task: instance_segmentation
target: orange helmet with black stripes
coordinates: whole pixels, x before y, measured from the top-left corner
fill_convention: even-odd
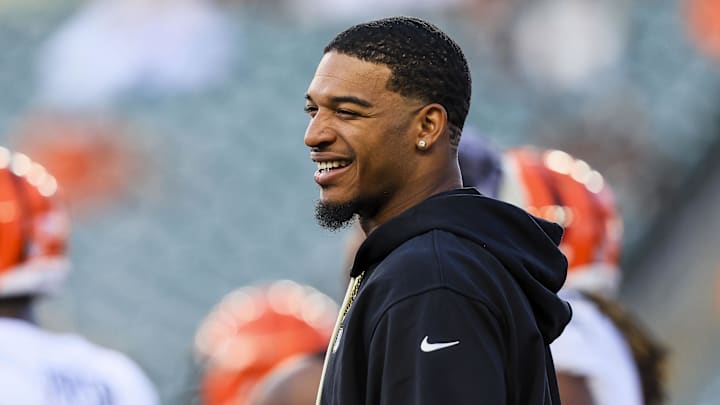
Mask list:
[[[0,297],[6,297],[52,293],[59,289],[64,281],[69,268],[66,249],[70,228],[68,215],[58,196],[58,184],[54,177],[46,171],[44,167],[21,153],[14,153],[0,146]]]
[[[600,173],[594,170],[584,161],[558,150],[541,150],[530,147],[523,147],[508,150],[504,155],[503,161],[504,176],[500,192],[500,198],[523,208],[534,215],[561,225],[565,230],[560,247],[569,263],[566,285],[596,293],[613,294],[617,288],[620,275],[619,262],[622,233],[622,221],[617,211],[612,192]]]
[[[276,366],[295,355],[322,352],[327,348],[338,308],[332,299],[315,289],[289,280],[279,280],[267,285],[242,287],[228,294],[209,314],[198,329],[195,339],[195,350],[204,366],[201,397],[204,405],[240,405],[245,403],[253,387]]]

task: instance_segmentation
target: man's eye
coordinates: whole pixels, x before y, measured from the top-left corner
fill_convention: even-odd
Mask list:
[[[312,116],[313,115],[317,112],[318,108],[315,106],[305,106],[304,108],[304,112]]]
[[[339,115],[349,117],[356,117],[360,115],[356,112],[348,110],[343,109],[339,109],[335,112]]]

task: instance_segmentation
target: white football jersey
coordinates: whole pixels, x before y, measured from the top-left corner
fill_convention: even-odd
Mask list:
[[[95,345],[77,335],[52,333],[30,323],[16,319],[0,318],[0,405],[154,405],[159,403],[155,388],[137,365],[121,353]]]
[[[551,344],[551,350],[557,371],[586,377],[595,405],[643,405],[641,381],[630,348],[621,333],[607,316],[600,312],[596,305],[577,292],[561,291],[560,296],[572,305],[572,319],[559,338]]]

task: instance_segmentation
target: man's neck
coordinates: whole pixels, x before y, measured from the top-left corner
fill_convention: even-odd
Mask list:
[[[397,194],[403,196],[402,200],[391,201],[374,215],[368,216],[364,216],[360,214],[359,221],[362,228],[367,236],[375,229],[384,223],[412,207],[424,201],[431,196],[463,187],[459,174],[456,179],[455,176],[448,176],[444,179],[436,183],[427,183],[422,187],[417,187],[409,188]],[[407,191],[408,189],[415,191]]]

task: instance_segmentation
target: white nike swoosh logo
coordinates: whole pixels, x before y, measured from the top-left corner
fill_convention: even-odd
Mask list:
[[[449,347],[456,345],[460,343],[460,341],[447,342],[429,343],[428,340],[428,336],[425,336],[420,346],[421,351],[426,352],[431,352]]]

